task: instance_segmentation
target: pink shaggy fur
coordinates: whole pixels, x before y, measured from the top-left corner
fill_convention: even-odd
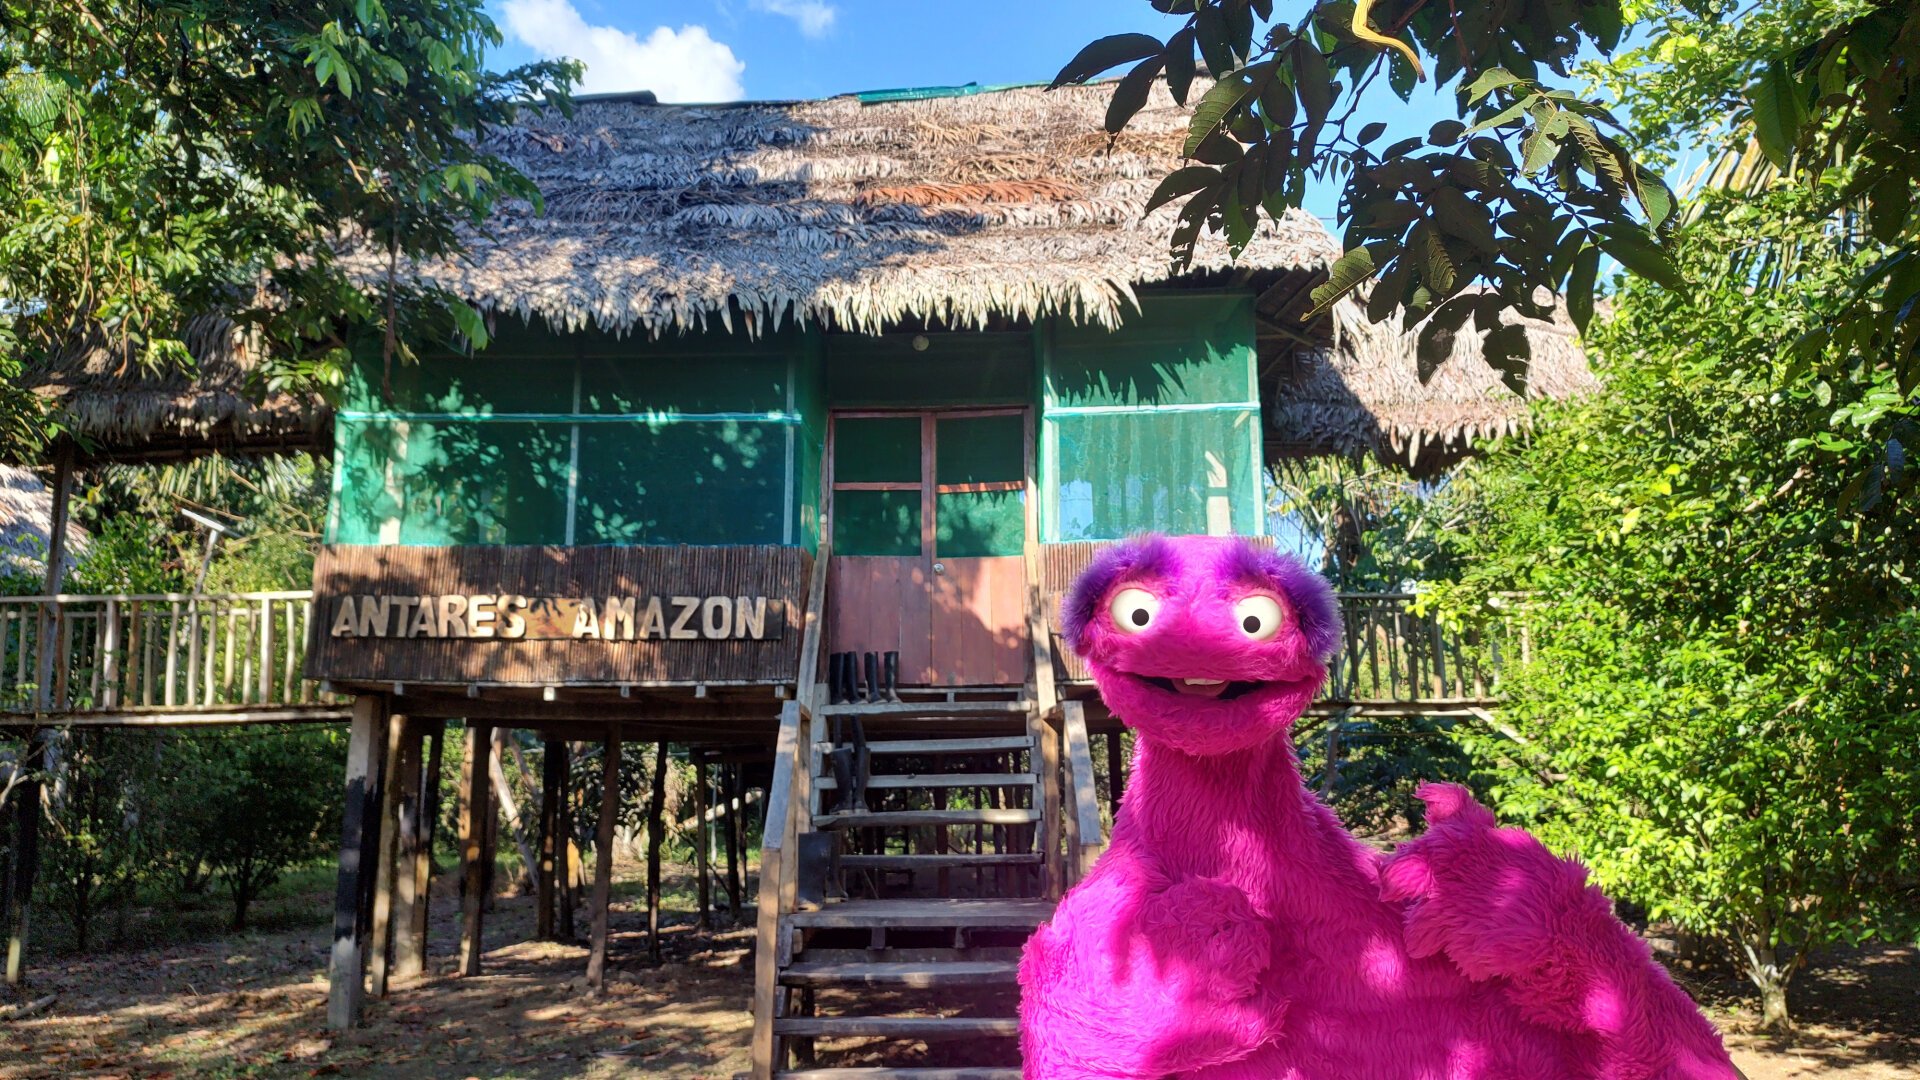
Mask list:
[[[1496,828],[1494,816],[1458,786],[1426,784],[1429,830],[1387,859],[1352,838],[1302,784],[1287,731],[1318,690],[1339,629],[1328,586],[1295,563],[1233,539],[1146,539],[1113,548],[1091,567],[1066,603],[1066,637],[1089,664],[1106,703],[1139,734],[1133,771],[1108,852],[1027,946],[1021,968],[1024,1075],[1032,1080],[1176,1077],[1243,1080],[1732,1080],[1738,1077],[1712,1027],[1624,925],[1578,864],[1557,858],[1522,830]],[[1277,601],[1282,626],[1270,637],[1260,600]],[[1225,680],[1184,688],[1185,678]]]

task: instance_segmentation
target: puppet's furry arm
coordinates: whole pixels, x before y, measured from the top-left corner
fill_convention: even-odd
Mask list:
[[[1407,946],[1414,956],[1446,955],[1472,980],[1505,979],[1512,1003],[1532,1022],[1595,1037],[1601,1056],[1596,1074],[1609,1080],[1735,1080],[1738,1075],[1712,1026],[1651,955],[1646,945],[1613,915],[1610,903],[1575,862],[1558,858],[1522,829],[1496,829],[1494,815],[1457,785],[1426,784],[1418,792],[1427,805],[1428,832],[1396,853],[1383,872],[1383,897],[1406,904]]]
[[[1261,985],[1271,954],[1271,932],[1240,890],[1212,879],[1168,880],[1131,852],[1116,848],[1086,881],[1068,893],[1051,921],[1030,939],[1021,963],[1021,1035],[1025,1075],[1029,1080],[1156,1077],[1239,1060],[1273,1037],[1284,1009]]]

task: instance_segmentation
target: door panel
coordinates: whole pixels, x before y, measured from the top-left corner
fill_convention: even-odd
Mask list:
[[[922,560],[884,557],[832,557],[827,588],[832,599],[828,638],[831,651],[877,652],[900,651],[900,680],[907,684],[927,684],[934,681],[929,616],[930,599],[926,569]]]
[[[1024,682],[1029,662],[1024,558],[1016,557],[936,558],[931,619],[933,637],[932,648],[943,683],[950,685],[1009,685]]]

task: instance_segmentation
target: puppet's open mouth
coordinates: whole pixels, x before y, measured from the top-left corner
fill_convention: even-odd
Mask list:
[[[1217,700],[1232,700],[1253,692],[1271,684],[1257,681],[1221,680],[1190,678],[1175,679],[1166,677],[1134,676],[1142,681],[1165,691]]]

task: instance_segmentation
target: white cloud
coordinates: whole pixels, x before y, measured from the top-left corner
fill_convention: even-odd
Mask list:
[[[822,0],[754,0],[754,8],[790,18],[796,22],[803,35],[812,38],[824,36],[832,26],[837,16],[837,10],[833,5]]]
[[[664,102],[710,102],[739,100],[745,92],[740,78],[746,67],[726,44],[714,40],[702,25],[684,25],[677,31],[665,26],[656,27],[644,40],[619,27],[590,25],[569,0],[504,0],[501,7],[507,33],[545,58],[576,58],[587,65],[579,93],[651,90]]]

